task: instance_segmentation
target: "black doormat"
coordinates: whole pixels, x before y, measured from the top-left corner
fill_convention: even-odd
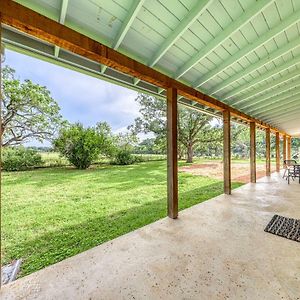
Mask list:
[[[299,242],[300,242],[300,219],[297,219],[289,218],[277,215],[274,215],[271,221],[269,222],[264,231],[267,232]]]

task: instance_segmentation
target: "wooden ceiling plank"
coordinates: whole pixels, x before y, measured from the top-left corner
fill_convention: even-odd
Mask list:
[[[299,41],[300,40],[296,39],[281,47],[274,51],[265,57],[259,60],[255,63],[251,64],[241,72],[238,72],[232,76],[229,77],[216,86],[212,88],[209,92],[210,96],[216,93],[237,81],[246,76],[270,63],[280,57],[290,52],[294,49],[298,47],[299,47]]]
[[[287,29],[292,26],[300,20],[300,15],[298,10],[286,19],[282,21],[276,26],[268,31],[267,31],[253,42],[244,47],[233,55],[227,59],[220,65],[219,65],[214,69],[210,71],[200,78],[194,82],[193,86],[198,87],[202,85],[218,74],[225,70],[236,62],[243,57],[247,55],[255,50],[272,39],[279,34]]]
[[[246,23],[258,14],[269,5],[274,1],[262,0],[264,1],[258,1],[256,5],[255,5],[250,9],[244,12],[238,19],[233,22],[207,44],[204,48],[200,49],[198,53],[194,56],[181,67],[179,69],[175,77],[177,79],[181,77],[193,67],[202,59],[213,51],[225,40],[231,35],[237,31]]]
[[[214,0],[206,0],[204,1],[199,1],[191,10],[179,24],[172,32],[164,41],[160,46],[153,56],[150,61],[147,65],[151,67],[153,67],[163,56],[174,44],[182,35],[197,19],[206,9],[211,3]]]

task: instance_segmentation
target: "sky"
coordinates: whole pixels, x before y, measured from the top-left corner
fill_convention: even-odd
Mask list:
[[[135,100],[137,96],[137,92],[105,81],[40,60],[6,49],[4,65],[8,65],[16,70],[16,77],[23,81],[25,79],[29,79],[36,83],[47,87],[53,97],[58,103],[61,109],[61,113],[63,117],[72,123],[79,121],[86,126],[92,126],[101,121],[107,121],[111,126],[114,132],[117,133],[125,131],[128,125],[133,124],[135,118],[139,116],[139,107]],[[28,145],[40,145],[36,141]]]

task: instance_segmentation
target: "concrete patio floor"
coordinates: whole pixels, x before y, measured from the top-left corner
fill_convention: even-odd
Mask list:
[[[300,299],[300,244],[265,232],[264,228],[275,213],[294,218],[300,218],[300,185],[294,181],[290,186],[276,173],[270,178],[264,177],[255,184],[248,184],[234,191],[232,196],[223,195],[180,212],[180,219],[174,220],[166,218],[75,256],[4,286],[0,294],[2,299],[165,299]]]

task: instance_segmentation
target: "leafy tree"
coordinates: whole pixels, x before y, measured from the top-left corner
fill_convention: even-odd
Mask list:
[[[134,148],[135,153],[149,154],[153,154],[155,153],[154,149],[155,143],[154,144],[155,139],[151,138],[147,138],[143,140]]]
[[[96,125],[95,129],[97,133],[99,136],[99,144],[101,149],[100,153],[108,157],[112,157],[116,151],[116,143],[115,139],[116,139],[112,132],[111,126],[106,122],[98,122]]]
[[[198,156],[215,157],[222,157],[223,153],[223,128],[220,122],[219,122],[213,126],[211,126],[210,130],[205,132],[206,138],[206,142],[204,143],[199,143],[195,148],[195,152]]]
[[[134,153],[152,154],[164,154],[164,153],[160,148],[160,146],[156,144],[156,139],[154,138],[146,138],[137,145],[134,150],[136,152]]]
[[[15,71],[11,68],[7,66],[2,71],[2,118],[2,129],[1,127],[0,132],[2,139],[2,146],[8,146],[19,145],[34,139],[41,141],[46,139],[51,140],[58,129],[63,123],[60,113],[60,109],[57,103],[51,96],[49,90],[45,87],[36,84],[29,80],[22,82],[15,77]]]
[[[136,134],[142,132],[147,134],[151,132],[155,134],[154,143],[158,148],[161,153],[166,153],[166,134],[167,130],[166,125],[166,103],[154,97],[143,94],[139,94],[135,101],[139,103],[140,107],[139,111],[141,115],[141,117],[136,118],[134,124],[127,128]]]
[[[116,144],[119,150],[120,149],[125,150],[131,152],[133,151],[135,146],[137,146],[139,140],[136,133],[132,131],[126,131],[128,132],[123,132],[116,135],[115,140]]]
[[[183,147],[187,157],[187,162],[192,163],[194,150],[200,143],[212,143],[221,140],[221,130],[213,129],[209,122],[212,121],[213,117],[204,114],[184,107],[179,105],[178,114],[178,131],[179,149]],[[135,124],[130,129],[136,132],[142,132],[147,133],[151,132],[155,134],[156,144],[161,144],[161,149],[166,150],[166,134],[167,130],[166,123],[166,102],[160,100],[154,97],[143,94],[139,94],[136,100],[140,105],[140,110],[141,116],[135,120]]]
[[[300,138],[292,138],[291,147],[292,152],[292,156],[294,159],[298,159],[300,155]]]
[[[239,124],[233,123],[231,127],[231,139],[232,155],[233,157],[246,159],[250,154],[250,132],[249,128],[243,125]]]
[[[248,158],[250,155],[250,128],[247,126],[239,124],[232,124],[232,155],[236,157],[243,158]],[[265,137],[266,135],[264,131],[257,129],[256,132],[256,154],[258,158],[265,158],[265,151],[266,146]],[[273,136],[271,136],[271,150],[275,153],[275,140]]]
[[[102,136],[99,132],[99,126],[102,127],[102,125],[98,125],[97,129],[90,127],[85,129],[81,123],[77,123],[67,128],[63,128],[60,132],[59,136],[54,142],[55,148],[73,164],[76,168],[81,169],[87,169],[91,164],[99,155],[101,153],[106,153],[107,149],[107,142],[109,139],[105,135],[104,131],[102,131]]]
[[[194,149],[197,144],[210,142],[214,139],[208,134],[211,130],[211,126],[209,123],[213,118],[213,117],[188,109],[179,106],[178,127],[178,138],[180,143],[185,147],[187,156],[187,163],[192,163],[194,154]]]

